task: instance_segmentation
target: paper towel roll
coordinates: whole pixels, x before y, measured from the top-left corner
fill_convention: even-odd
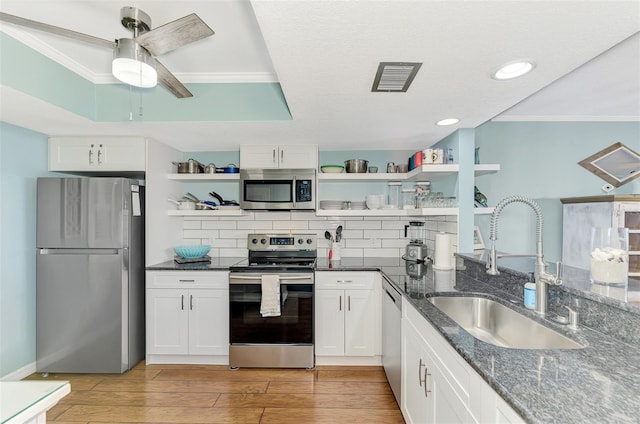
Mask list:
[[[452,269],[452,256],[451,247],[450,234],[442,232],[436,234],[435,243],[435,254],[433,267],[434,269],[445,270]]]

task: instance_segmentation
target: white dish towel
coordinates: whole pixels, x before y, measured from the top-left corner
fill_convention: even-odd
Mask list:
[[[280,306],[280,286],[279,275],[275,274],[263,274],[261,280],[262,296],[260,312],[263,317],[279,316],[281,315]]]

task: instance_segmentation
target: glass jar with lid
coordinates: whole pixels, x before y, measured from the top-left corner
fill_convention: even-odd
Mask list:
[[[421,208],[428,207],[428,201],[431,189],[430,190],[431,185],[431,181],[418,181],[413,185],[416,191],[415,195],[416,199],[416,207]]]
[[[401,205],[400,200],[401,202],[401,189],[402,183],[399,181],[391,181],[387,183],[388,188],[387,207],[393,209],[398,209]]]
[[[414,189],[403,189],[402,192],[402,208],[405,209],[414,209],[416,206],[416,190]]]

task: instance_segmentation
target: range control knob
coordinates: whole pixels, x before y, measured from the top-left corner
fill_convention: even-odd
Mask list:
[[[251,244],[255,244],[254,245],[258,243],[258,239],[254,238],[253,238],[251,242],[253,243]]]
[[[313,242],[314,241],[310,238],[306,240],[307,245],[308,244],[312,244]]]
[[[267,243],[267,242],[266,238],[263,238],[260,240],[261,244],[266,245]]]
[[[298,244],[303,244],[304,242],[305,241],[301,238],[297,240]]]

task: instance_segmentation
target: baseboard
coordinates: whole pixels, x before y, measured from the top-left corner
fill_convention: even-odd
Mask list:
[[[333,365],[356,366],[381,366],[382,364],[381,355],[375,355],[377,356],[366,357],[360,356],[356,357],[342,356],[316,356],[316,365]]]
[[[36,363],[35,361],[15,371],[0,378],[1,381],[17,381],[21,380],[30,375],[36,372]]]

